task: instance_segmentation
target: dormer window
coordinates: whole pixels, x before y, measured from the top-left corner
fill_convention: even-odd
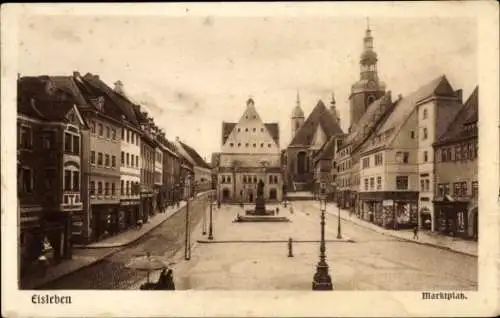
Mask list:
[[[253,145],[254,149],[256,146],[255,142]]]
[[[248,132],[248,128],[245,128],[245,132]]]
[[[230,147],[233,147],[235,145],[232,143],[230,143]]]
[[[238,147],[242,146],[241,145],[241,143],[238,143]]]
[[[261,143],[260,146],[261,148],[264,147],[264,143]]]
[[[423,119],[427,119],[428,117],[428,111],[429,110],[425,109],[423,111]]]

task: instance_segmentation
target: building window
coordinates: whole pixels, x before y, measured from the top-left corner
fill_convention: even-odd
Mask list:
[[[408,188],[408,176],[396,176],[396,189],[399,190],[407,190]]]
[[[95,134],[96,130],[96,125],[95,121],[91,121],[90,124],[90,130],[92,134]]]
[[[374,184],[374,179],[372,176],[370,179],[370,188],[371,190],[374,189],[375,185]]]
[[[73,144],[72,146],[73,150],[73,154],[75,155],[79,155],[80,153],[80,137],[78,136],[73,135]]]
[[[130,136],[131,140],[131,143],[134,144],[135,142],[134,143],[135,133],[133,132],[131,132],[131,138]]]
[[[425,109],[423,111],[423,119],[427,119],[428,117],[428,111],[429,110]]]
[[[269,142],[268,147],[268,148],[272,148],[270,147],[272,146]]]
[[[130,131],[128,130],[126,130],[126,139],[127,143],[130,143]]]
[[[126,153],[126,165],[127,167],[130,166],[130,158],[129,153]]]
[[[260,146],[262,149],[264,147],[264,143],[261,143]]]
[[[240,132],[241,132],[241,129],[239,127],[237,131]]]
[[[93,165],[95,165],[96,161],[96,155],[95,151],[91,151],[90,159],[90,163]]]
[[[227,183],[231,183],[231,176],[227,176]]]
[[[399,163],[408,163],[409,161],[409,152],[396,152],[396,162]]]
[[[460,145],[456,145],[455,148],[455,159],[456,161],[460,161],[462,159],[461,152],[462,149]]]
[[[105,190],[105,195],[108,196],[109,194],[109,190],[110,190],[109,186],[109,182],[105,182],[105,187],[104,192]]]
[[[381,153],[380,154],[376,154],[375,157],[375,165],[377,166],[382,165],[383,161],[383,157]]]
[[[130,195],[130,189],[131,191],[130,186],[130,181],[126,181],[126,195]]]
[[[454,196],[457,197],[466,197],[467,195],[467,183],[465,182],[458,182],[453,184],[454,188]]]
[[[109,154],[105,154],[105,166],[108,167],[110,166],[110,158]]]
[[[72,187],[71,176],[71,171],[69,170],[64,170],[64,191],[71,191]]]
[[[114,128],[112,128],[112,132],[111,135],[112,140],[116,140],[116,129]]]
[[[474,158],[474,145],[472,143],[468,143],[468,155],[470,160],[473,160]]]
[[[430,181],[431,180],[427,179],[425,181],[425,189],[426,191],[430,191]]]
[[[255,142],[253,145],[254,149],[256,146]]]
[[[264,132],[264,128],[261,128],[260,131],[263,132]]]
[[[42,135],[42,148],[45,150],[53,149],[52,148],[55,142],[55,133],[51,131],[49,132],[44,132]]]
[[[34,183],[32,171],[30,168],[22,168],[21,172],[22,174],[21,178],[22,182],[22,189],[24,193],[31,193],[33,190],[33,181]]]
[[[90,183],[89,192],[90,196],[94,196],[95,194],[95,181],[90,181]]]
[[[124,140],[125,140],[125,128],[122,128],[121,131],[121,139]]]
[[[383,177],[379,176],[377,178],[377,190],[383,189],[382,188],[382,178]]]
[[[20,129],[20,147],[24,149],[28,149],[32,147],[32,131],[31,127],[25,126],[21,126]]]
[[[64,136],[64,152],[67,153],[71,153],[72,151],[72,135],[68,133],[65,133]]]
[[[116,187],[114,182],[112,183],[111,184],[111,195],[113,195],[113,197],[116,193]]]
[[[112,156],[111,165],[113,168],[116,167],[116,156],[112,155],[114,156]]]
[[[428,131],[426,127],[424,127],[423,130],[423,134],[422,139],[425,140],[428,138]]]
[[[410,131],[410,138],[413,139],[415,138],[415,133],[412,129],[412,131]]]
[[[369,181],[367,177],[366,179],[365,177],[364,182],[365,191],[368,191],[368,183]]]
[[[420,187],[422,192],[426,191],[425,190],[425,184],[424,180],[420,180]]]
[[[277,184],[278,182],[278,176],[274,176],[274,183]]]
[[[100,166],[104,165],[103,164],[103,154],[99,152],[98,155],[97,165]]]
[[[369,168],[370,164],[370,157],[366,157],[368,158],[363,158],[362,164],[363,162],[363,168]]]
[[[423,153],[423,160],[424,162],[428,162],[428,153],[429,152],[425,151]]]
[[[245,128],[245,132],[248,132],[248,128]]]
[[[121,166],[124,166],[125,162],[124,163],[125,159],[125,155],[124,151],[121,151]]]
[[[98,125],[98,134],[99,136],[103,136],[103,126],[100,122]]]
[[[72,174],[72,184],[73,182],[72,190],[75,191],[79,191],[80,185],[79,172],[77,171],[73,171]]]
[[[106,126],[106,137],[109,138],[111,137],[110,128],[109,126]]]
[[[55,170],[53,169],[45,169],[44,174],[44,175],[45,188],[48,190],[54,189],[55,181],[56,177]]]
[[[248,147],[250,145],[247,143],[246,142],[245,147]]]
[[[139,167],[139,156],[136,156],[136,167]]]
[[[230,147],[233,147],[235,145],[232,143],[230,143]]]
[[[124,186],[124,180],[121,180],[120,186],[121,185],[120,189],[120,193],[123,197],[124,193],[124,189],[125,191]]]
[[[272,184],[273,183],[273,179],[271,175],[269,175],[269,183]]]
[[[477,181],[473,181],[472,184],[472,192],[471,194],[473,198],[478,198],[478,183]]]

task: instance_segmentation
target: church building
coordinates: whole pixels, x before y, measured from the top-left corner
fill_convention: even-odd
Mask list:
[[[218,197],[222,202],[245,203],[255,202],[257,191],[257,185],[261,179],[264,183],[264,197],[266,201],[281,201],[283,184],[280,165],[279,128],[278,123],[264,123],[256,110],[254,101],[251,97],[247,102],[245,111],[238,122],[222,122],[221,152],[218,156],[217,175],[217,189]]]
[[[340,137],[344,135],[340,127],[340,121],[336,107],[335,99],[333,95],[329,110],[320,99],[307,119],[304,119],[304,113],[301,107],[299,95],[297,93],[297,101],[291,116],[292,138],[290,143],[287,148],[284,157],[286,185],[287,191],[312,191],[314,187],[314,157],[329,139],[336,136]]]

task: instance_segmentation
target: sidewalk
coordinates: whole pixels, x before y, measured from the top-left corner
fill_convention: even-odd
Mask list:
[[[413,242],[419,244],[428,245],[444,249],[452,250],[453,251],[464,254],[477,257],[478,255],[478,243],[475,241],[470,241],[458,238],[450,237],[434,233],[421,231],[418,232],[419,239],[417,240],[413,239],[413,230],[394,230],[386,229],[372,223],[360,219],[353,215],[349,215],[349,211],[341,209],[341,219],[349,221],[363,227],[368,228],[383,235],[387,235],[404,240]],[[338,208],[335,206],[330,206],[326,209],[328,213],[334,215],[338,215]]]
[[[186,206],[186,201],[181,201],[179,207],[169,207],[165,213],[158,213],[149,219],[148,223],[144,224],[141,228],[131,229],[101,241],[87,245],[74,245],[73,255],[72,259],[65,260],[58,264],[48,267],[43,276],[39,273],[34,273],[21,279],[20,286],[21,289],[34,289],[55,280],[81,269],[92,265],[117,252],[126,246],[136,241],[152,230],[160,225],[169,218]],[[197,197],[203,194],[198,192]]]

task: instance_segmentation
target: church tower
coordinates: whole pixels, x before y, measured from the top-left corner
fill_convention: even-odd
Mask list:
[[[357,123],[371,103],[384,95],[386,87],[385,88],[385,83],[379,80],[377,72],[377,55],[373,48],[373,39],[369,25],[368,24],[365,34],[363,46],[363,51],[360,57],[360,80],[351,86],[351,93],[349,98],[350,102],[350,124],[349,131]]]
[[[336,102],[334,93],[332,91],[330,106],[330,112],[334,120],[340,128],[340,118],[338,112],[338,111],[336,108]]]
[[[296,105],[291,115],[291,126],[292,132],[291,139],[293,139],[294,138],[296,134],[302,126],[305,120],[304,115],[304,113],[300,105],[300,97],[298,92],[297,91],[297,96]]]

